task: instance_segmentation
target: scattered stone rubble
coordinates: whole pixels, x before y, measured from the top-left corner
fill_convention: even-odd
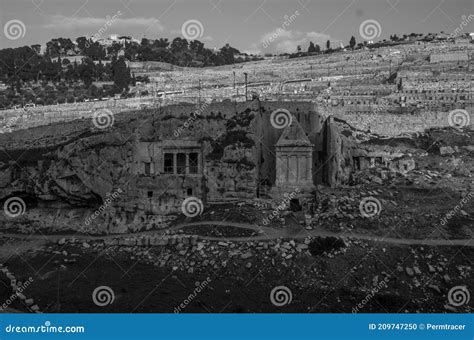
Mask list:
[[[224,276],[233,275],[237,278],[241,278],[242,271],[258,268],[265,270],[280,271],[284,268],[291,269],[294,265],[294,261],[298,258],[313,258],[309,250],[312,239],[308,237],[301,240],[289,240],[279,239],[267,241],[234,242],[225,240],[219,241],[212,241],[203,239],[195,235],[172,235],[160,238],[152,236],[124,239],[109,239],[102,241],[86,242],[76,239],[62,239],[57,243],[62,246],[68,244],[81,246],[85,250],[94,250],[101,251],[108,246],[107,251],[124,254],[134,260],[139,260],[157,267],[170,269],[174,271],[186,272],[190,274],[214,272]],[[338,249],[326,252],[322,255],[331,258],[347,252],[347,247]],[[75,255],[57,251],[54,247],[49,247],[47,251],[65,256],[64,263],[71,263],[70,256]],[[309,281],[314,281],[315,277],[308,274],[307,281],[295,282],[296,285],[310,285]],[[352,241],[345,241],[346,246],[351,245]]]
[[[432,252],[428,254],[421,255],[411,248],[411,255],[414,259],[414,263],[409,266],[404,266],[402,261],[396,265],[396,270],[399,274],[400,283],[407,286],[411,289],[417,288],[423,291],[424,296],[432,296],[433,294],[442,298],[446,298],[447,288],[455,285],[454,281],[447,272],[451,263],[445,256],[441,256],[437,259],[435,259]],[[459,274],[458,279],[466,281],[469,280],[470,271],[472,270],[471,266],[463,265],[457,265],[456,268]],[[463,311],[463,306],[457,308],[445,303],[444,308],[449,311],[458,312]],[[472,308],[467,304],[465,304],[466,311]],[[422,246],[419,250],[424,254],[425,250]],[[424,301],[415,301],[418,303]]]
[[[6,267],[0,263],[0,271],[6,278],[6,279],[10,281],[10,286],[14,295],[15,293],[22,303],[24,305],[31,311],[35,313],[41,313],[39,306],[35,303],[34,299],[26,297],[19,289],[22,285],[22,282],[17,280],[14,274]]]

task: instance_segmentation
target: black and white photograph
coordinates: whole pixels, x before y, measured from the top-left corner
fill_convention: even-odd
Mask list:
[[[67,313],[187,314],[322,313],[354,314],[375,313],[472,313],[474,283],[474,1],[470,0],[53,0],[0,0],[0,313],[56,314]]]

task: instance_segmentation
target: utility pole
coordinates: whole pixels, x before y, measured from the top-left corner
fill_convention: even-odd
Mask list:
[[[235,81],[235,71],[233,71],[233,87],[235,90],[235,84],[236,86]]]
[[[247,86],[248,82],[247,84],[248,77],[248,73],[245,72],[244,74],[245,76],[245,97],[246,101],[248,100],[247,97]]]

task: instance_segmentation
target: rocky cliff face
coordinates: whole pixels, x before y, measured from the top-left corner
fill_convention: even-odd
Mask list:
[[[253,136],[250,124],[256,113],[249,105],[237,117],[225,119],[210,107],[207,115],[200,116],[189,122],[195,107],[189,105],[187,113],[181,106],[175,116],[158,112],[130,113],[117,116],[112,127],[100,131],[89,122],[79,121],[29,129],[30,134],[20,131],[0,136],[0,198],[4,204],[9,198],[18,198],[25,203],[23,214],[14,218],[2,214],[2,223],[6,229],[14,225],[23,225],[27,228],[74,230],[94,233],[101,232],[120,232],[165,227],[174,217],[168,215],[180,212],[181,203],[186,195],[185,188],[190,185],[195,187],[193,194],[204,201],[212,201],[231,198],[249,198],[255,195],[256,166]],[[180,141],[193,141],[202,145],[204,179],[193,179],[189,176],[164,176],[160,169],[151,174],[143,173],[138,155],[143,145],[158,144],[163,140]],[[162,155],[162,150],[157,149],[153,152],[159,159]],[[174,177],[171,187],[170,177]],[[151,191],[155,196],[149,197]]]
[[[298,120],[314,147],[313,166],[315,183],[321,180],[333,186],[349,182],[353,164],[354,151],[359,143],[372,137],[335,118],[331,118],[324,122],[309,103],[270,102],[266,103],[256,101],[247,103],[213,103],[200,107],[185,105],[116,115],[112,126],[100,130],[88,119],[23,130],[0,136],[0,198],[3,203],[12,198],[18,198],[25,203],[24,213],[14,218],[4,214],[1,222],[6,229],[13,225],[23,225],[27,228],[71,230],[92,233],[117,233],[167,227],[174,219],[183,217],[181,207],[183,200],[191,196],[200,199],[204,204],[231,200],[256,198],[275,183],[275,144],[282,132],[270,124],[270,113],[278,108],[286,108]],[[189,173],[190,153],[198,155],[195,172]],[[166,153],[175,158],[167,165]]]

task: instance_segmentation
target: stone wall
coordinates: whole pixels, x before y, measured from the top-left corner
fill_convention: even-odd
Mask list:
[[[345,112],[329,111],[328,114],[344,120],[352,126],[358,129],[386,136],[396,136],[405,134],[425,131],[427,129],[437,127],[445,127],[449,126],[449,112],[423,112],[415,114],[408,114],[402,115],[383,112],[379,114],[350,114]],[[472,126],[474,117],[472,109],[470,113]]]
[[[444,62],[467,62],[469,59],[469,54],[467,53],[463,53],[457,52],[459,53],[449,53],[431,54],[430,57],[430,61],[431,63]]]

